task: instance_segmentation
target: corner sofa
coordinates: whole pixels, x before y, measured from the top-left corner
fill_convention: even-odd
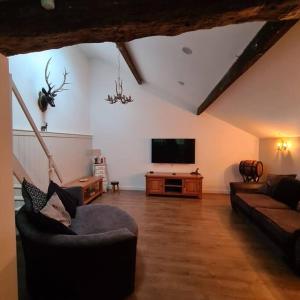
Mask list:
[[[81,206],[82,202],[81,189],[72,188],[68,191],[77,196],[78,204],[76,216],[72,221],[71,228],[77,235],[57,234],[43,232],[32,223],[28,217],[25,207],[22,207],[16,216],[16,223],[21,237],[25,260],[26,278],[28,291],[32,300],[81,300],[85,299],[94,300],[111,300],[122,299],[134,291],[136,255],[136,249],[138,230],[136,223],[127,213],[115,207],[100,204]]]
[[[277,184],[266,190],[266,185],[257,183],[238,183],[234,182],[230,183],[230,191],[231,205],[233,210],[240,213],[245,216],[271,239],[285,253],[292,268],[298,273],[300,273],[300,214],[299,210],[300,190],[300,182],[291,176],[280,179]]]

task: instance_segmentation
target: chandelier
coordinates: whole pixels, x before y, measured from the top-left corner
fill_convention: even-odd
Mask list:
[[[111,103],[109,104],[113,104],[119,101],[123,104],[126,104],[130,102],[133,102],[133,98],[132,100],[131,96],[127,96],[123,94],[123,83],[121,79],[120,78],[120,52],[118,55],[118,77],[116,81],[115,82],[115,90],[116,94],[114,95],[110,95],[108,94],[107,98],[105,100],[109,102]]]

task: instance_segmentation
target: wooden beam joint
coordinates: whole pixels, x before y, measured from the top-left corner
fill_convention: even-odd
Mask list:
[[[125,43],[121,42],[117,42],[116,45],[117,47],[124,59],[132,73],[139,85],[143,84],[143,80],[134,63],[132,57],[129,52]]]

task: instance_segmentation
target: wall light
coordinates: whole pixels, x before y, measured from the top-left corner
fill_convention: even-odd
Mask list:
[[[281,140],[281,141],[277,143],[277,150],[280,151],[284,151],[288,150],[289,146],[289,144],[285,141]]]

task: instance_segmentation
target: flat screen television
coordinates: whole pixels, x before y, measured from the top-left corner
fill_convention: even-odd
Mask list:
[[[152,139],[152,163],[169,163],[190,164],[195,164],[195,139]]]

